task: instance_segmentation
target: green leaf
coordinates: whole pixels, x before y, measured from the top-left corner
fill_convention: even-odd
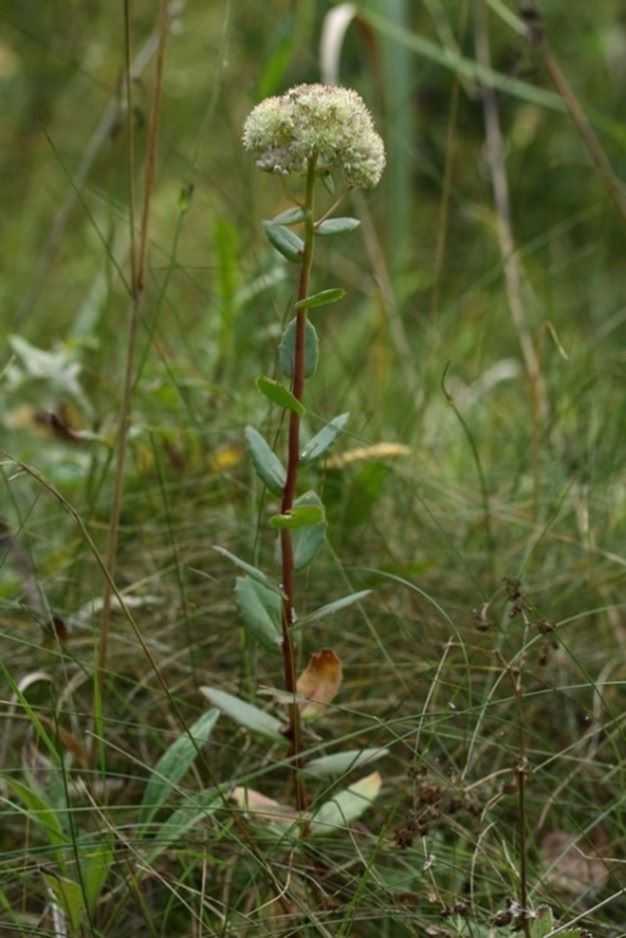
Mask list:
[[[282,464],[262,435],[254,427],[248,426],[245,430],[246,441],[257,475],[273,494],[281,494],[286,480],[286,473]]]
[[[256,382],[258,390],[270,401],[285,409],[289,410],[301,416],[305,414],[305,406],[285,387],[281,383],[266,377],[259,377]]]
[[[349,413],[344,413],[334,418],[319,431],[306,445],[302,451],[300,458],[302,462],[311,462],[323,455],[332,445],[337,437],[344,429],[349,419]]]
[[[248,563],[221,546],[214,545],[213,549],[232,562],[236,566],[243,570],[254,579],[267,585],[271,585],[271,581],[267,575],[257,568]]]
[[[315,622],[344,609],[366,598],[373,590],[367,590],[356,592],[324,605],[298,621],[298,626],[308,623]]]
[[[303,770],[305,774],[318,778],[345,774],[355,768],[360,768],[387,755],[390,750],[383,748],[371,748],[360,750],[352,750],[321,757],[308,762]]]
[[[441,46],[411,30],[407,30],[394,24],[392,21],[368,11],[365,16],[374,29],[420,56],[451,70],[460,77],[478,82],[485,87],[492,88],[544,107],[563,112],[566,106],[559,95],[534,85],[493,70],[459,54],[449,46]]]
[[[304,221],[305,217],[305,213],[303,209],[297,205],[280,213],[271,220],[269,224],[287,225],[300,223]]]
[[[84,895],[90,914],[94,915],[97,903],[110,870],[114,857],[114,840],[112,834],[107,833],[95,837],[91,834],[79,841],[80,861]]]
[[[360,224],[360,220],[350,217],[339,217],[327,219],[323,221],[316,226],[315,233],[324,236],[330,236],[355,230]]]
[[[266,235],[272,246],[288,260],[292,262],[298,262],[302,259],[304,248],[304,243],[302,239],[288,228],[282,225],[266,221],[263,224]]]
[[[250,577],[237,577],[235,589],[239,610],[243,620],[249,632],[262,646],[271,651],[280,651],[282,641],[281,628],[281,619],[282,601],[279,594]]]
[[[296,570],[303,569],[311,562],[325,541],[326,533],[326,520],[323,522],[296,530],[293,535],[294,566]],[[308,491],[294,501],[294,508],[310,505],[319,506],[323,511],[323,506],[320,498],[314,491]]]
[[[48,888],[53,894],[58,905],[63,911],[71,926],[73,932],[78,933],[85,914],[85,907],[81,885],[73,880],[66,877],[44,872],[43,877]]]
[[[208,740],[219,716],[219,710],[209,709],[189,729],[189,734],[183,733],[171,744],[156,764],[145,788],[139,815],[140,826],[148,825],[170,793],[191,766],[196,758],[199,750]]]
[[[14,778],[7,776],[5,782],[9,789],[18,797],[25,807],[24,814],[34,823],[43,828],[50,844],[63,850],[67,847],[67,838],[63,830],[59,815],[54,806],[49,803],[42,792],[26,785]]]
[[[230,694],[211,687],[201,687],[201,691],[213,705],[250,731],[286,743],[287,741],[281,730],[282,725],[280,721],[256,707]]]
[[[379,772],[374,772],[348,788],[339,792],[330,800],[324,803],[314,816],[311,823],[311,834],[320,835],[336,832],[338,828],[344,828],[352,821],[360,817],[367,809],[379,793],[382,782]]]
[[[278,352],[280,369],[286,377],[293,377],[295,352],[296,323],[297,321],[294,317],[287,326],[281,339]],[[316,329],[308,319],[305,322],[304,351],[304,377],[312,377],[317,369],[319,354],[319,342]]]
[[[174,811],[170,816],[159,828],[154,839],[155,845],[148,855],[147,860],[151,863],[164,851],[179,839],[200,821],[214,814],[217,809],[223,804],[223,799],[216,788],[210,788],[193,794],[186,798],[181,806]]]
[[[302,504],[296,508],[295,504],[293,510],[289,513],[273,515],[270,519],[270,524],[273,528],[283,530],[281,529],[296,530],[305,527],[318,525],[325,521],[325,514],[322,506],[317,504]]]
[[[550,907],[544,906],[537,911],[537,918],[531,923],[530,928],[531,938],[545,938],[555,927],[553,914]]]
[[[346,291],[340,288],[330,288],[311,295],[299,301],[295,304],[295,309],[313,309],[339,301],[345,297]]]

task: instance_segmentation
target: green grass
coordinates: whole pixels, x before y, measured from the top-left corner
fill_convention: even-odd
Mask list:
[[[260,96],[318,78],[316,48],[327,3],[272,3],[188,5],[168,41],[158,163],[115,584],[126,606],[114,609],[99,735],[93,709],[93,679],[105,580],[101,569],[111,511],[114,437],[121,394],[127,317],[127,134],[122,116],[99,146],[83,183],[76,177],[106,104],[117,97],[123,65],[122,10],[97,2],[36,15],[27,3],[4,12],[0,53],[3,225],[0,514],[12,537],[0,533],[0,936],[57,936],[48,891],[64,874],[80,938],[288,935],[484,938],[514,933],[493,921],[520,892],[521,853],[527,859],[529,902],[597,938],[626,936],[624,691],[626,402],[623,226],[572,125],[528,46],[492,4],[491,40],[526,313],[546,386],[549,411],[535,438],[528,386],[507,302],[474,68],[473,20],[458,3],[362,5],[373,26],[351,26],[343,52],[341,79],[363,92],[397,161],[381,190],[345,209],[364,218],[358,232],[319,245],[313,289],[346,288],[346,299],[316,312],[323,362],[307,393],[307,432],[314,433],[338,413],[352,414],[334,455],[366,449],[350,463],[303,469],[301,490],[316,487],[326,506],[331,542],[299,581],[300,616],[354,590],[375,590],[366,600],[303,630],[301,667],[313,651],[332,646],[343,659],[344,684],[327,717],[305,741],[307,754],[385,746],[382,793],[351,830],[299,842],[250,825],[227,797],[233,785],[248,785],[284,803],[290,799],[285,751],[222,717],[198,753],[187,731],[209,707],[199,687],[214,686],[282,715],[266,688],[282,687],[281,663],[248,642],[236,613],[233,565],[211,548],[216,544],[277,575],[274,538],[266,523],[277,504],[259,485],[244,449],[244,427],[252,423],[282,447],[287,426],[255,386],[258,375],[274,375],[281,322],[291,317],[292,272],[268,246],[260,224],[289,204],[278,181],[257,172],[240,146],[241,122]],[[544,3],[550,42],[618,173],[624,175],[618,3],[600,0],[590,12]],[[163,805],[143,830],[141,804],[151,772],[175,739],[190,760],[184,774],[163,788]],[[551,832],[572,834],[586,857],[565,889],[541,850]],[[151,66],[135,84],[137,167],[141,166],[153,82]],[[154,4],[137,1],[133,8],[137,50],[153,28]],[[368,771],[310,785],[318,804]],[[526,845],[521,849],[517,770],[524,758]],[[506,579],[521,579],[525,605],[512,617]],[[433,273],[441,218],[447,218],[445,252],[437,284]],[[42,420],[42,411],[88,433],[80,440]],[[366,450],[382,442],[407,447],[402,456]],[[460,102],[451,135],[449,114],[457,76]],[[431,53],[449,43],[445,68]]]

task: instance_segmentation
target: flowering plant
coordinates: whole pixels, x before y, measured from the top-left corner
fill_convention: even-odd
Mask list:
[[[296,612],[295,574],[310,564],[326,539],[326,517],[321,497],[312,491],[297,495],[299,465],[321,459],[347,425],[349,414],[337,415],[302,446],[301,419],[307,411],[303,398],[305,380],[316,372],[319,354],[318,336],[308,312],[338,301],[346,294],[338,287],[311,294],[310,285],[315,243],[318,236],[337,235],[358,228],[358,219],[332,216],[341,199],[350,188],[373,188],[380,179],[385,163],[384,145],[359,94],[346,88],[314,84],[297,86],[281,96],[269,98],[255,107],[244,124],[243,145],[256,156],[258,168],[275,174],[304,177],[304,198],[293,207],[263,224],[270,243],[289,261],[299,265],[294,315],[281,337],[278,360],[285,383],[262,376],[256,383],[261,394],[289,414],[286,467],[257,429],[246,427],[246,439],[256,474],[269,491],[280,498],[280,510],[269,519],[279,537],[281,568],[279,580],[220,547],[215,548],[243,571],[234,588],[241,617],[250,636],[268,651],[282,656],[285,692],[278,695],[288,709],[287,726],[263,710],[216,688],[202,688],[212,704],[249,730],[287,745],[296,803],[295,811],[251,789],[236,787],[231,794],[245,812],[281,828],[297,823],[302,834],[326,833],[359,817],[380,790],[381,778],[378,771],[366,776],[312,810],[304,779],[343,775],[386,754],[385,749],[366,749],[335,753],[304,761],[305,723],[325,715],[342,682],[342,663],[336,652],[328,647],[313,653],[306,668],[298,678],[296,636],[306,625],[336,613],[366,598],[367,590],[341,597],[298,619]],[[329,189],[333,175],[343,176],[346,191],[316,219],[315,183],[323,176]],[[302,237],[292,229],[301,225]]]

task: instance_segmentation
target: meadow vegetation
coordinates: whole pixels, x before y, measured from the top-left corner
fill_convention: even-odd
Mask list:
[[[86,938],[288,935],[381,938],[618,938],[626,936],[626,657],[626,264],[625,16],[618,0],[581,4],[503,0],[265,0],[11,3],[0,14],[2,265],[0,288],[0,937]],[[242,141],[243,125],[254,106],[297,85],[322,81],[357,89],[384,142],[387,163],[379,185],[364,175],[315,182],[317,216],[345,216],[337,237],[316,237],[303,195],[316,167],[305,153],[305,177],[261,173]],[[319,341],[318,373],[299,388],[295,318],[305,305]],[[295,422],[306,450],[290,502],[281,473]],[[303,254],[315,240],[315,262],[303,288]],[[285,656],[285,626],[293,632],[291,671]]]

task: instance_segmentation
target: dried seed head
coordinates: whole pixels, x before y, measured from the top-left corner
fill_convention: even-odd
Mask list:
[[[377,185],[385,165],[385,154],[383,142],[374,127],[370,114],[360,96],[353,90],[336,86],[317,84],[304,84],[295,87],[280,97],[270,97],[255,107],[246,120],[243,133],[244,147],[255,154],[259,169],[283,175],[306,173],[308,160],[317,153],[317,167],[320,172],[330,172],[341,168],[350,187],[369,189]]]

